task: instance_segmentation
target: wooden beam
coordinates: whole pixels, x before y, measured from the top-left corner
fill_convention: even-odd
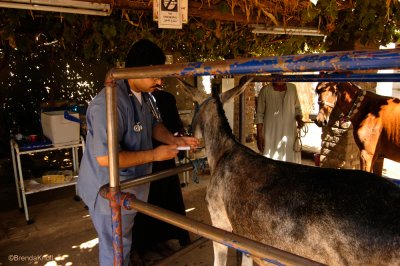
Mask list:
[[[267,18],[263,16],[258,19],[254,16],[250,17],[249,20],[245,14],[238,8],[234,8],[234,13],[233,15],[230,9],[228,12],[224,12],[220,11],[218,6],[206,5],[195,2],[189,2],[188,15],[192,17],[197,17],[208,20],[215,20],[224,21],[235,22],[243,24],[250,24],[265,23],[267,22]]]
[[[270,20],[264,16],[263,16],[258,19],[254,16],[248,20],[246,16],[239,8],[235,8],[233,15],[230,10],[227,12],[222,12],[218,6],[198,3],[198,2],[189,1],[188,14],[189,17],[196,17],[208,20],[214,20],[231,22],[235,22],[243,24],[249,24],[266,23]],[[143,11],[152,12],[153,7],[151,3],[149,5],[149,1],[141,0],[137,1],[127,0],[115,0],[113,9],[122,9]],[[110,0],[98,0],[95,2],[110,2]]]
[[[121,9],[135,10],[142,11],[152,11],[153,6],[152,2],[144,0],[139,0],[135,1],[129,0],[115,0],[114,3],[114,8]],[[109,0],[108,0],[109,2],[111,1]]]

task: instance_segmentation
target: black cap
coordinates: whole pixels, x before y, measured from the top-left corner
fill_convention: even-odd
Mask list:
[[[166,58],[164,53],[161,48],[154,43],[149,40],[145,39],[141,39],[132,45],[129,51],[125,61],[125,67],[135,67],[155,65],[160,65],[165,64]]]

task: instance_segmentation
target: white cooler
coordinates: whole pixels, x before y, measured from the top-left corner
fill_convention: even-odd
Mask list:
[[[43,133],[49,140],[51,140],[54,146],[60,146],[67,145],[78,144],[80,140],[80,132],[79,113],[72,112],[68,112],[66,116],[64,116],[64,111],[51,111],[41,113],[41,122]]]

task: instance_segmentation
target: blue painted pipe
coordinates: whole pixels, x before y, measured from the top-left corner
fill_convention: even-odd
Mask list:
[[[261,74],[272,73],[295,72],[311,72],[320,71],[329,72],[365,70],[396,69],[400,67],[400,49],[389,49],[385,50],[373,50],[353,51],[333,52],[321,54],[314,54],[292,55],[276,57],[243,58],[239,59],[206,62],[197,62],[144,67],[126,68],[116,68],[111,70],[108,74],[113,80],[133,78],[162,77],[176,77],[195,76],[210,75]]]
[[[273,75],[257,75],[253,76],[251,75],[245,76],[246,80],[251,77],[253,78],[253,82],[316,82],[345,82],[349,81],[362,82],[400,82],[400,73],[392,74],[357,74],[333,73],[331,74],[301,74],[281,75],[277,76]]]

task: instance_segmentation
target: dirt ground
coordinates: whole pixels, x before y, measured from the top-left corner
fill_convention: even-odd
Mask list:
[[[12,182],[1,183],[0,192],[0,239],[0,265],[44,265],[48,266],[69,265],[98,265],[98,241],[96,233],[92,225],[89,215],[82,202],[74,200],[75,190],[73,186],[28,195],[28,203],[30,216],[34,219],[34,223],[27,225],[24,215],[18,208],[15,187]],[[213,264],[213,257],[212,242],[201,238],[197,235],[191,233],[191,240],[195,243],[189,251],[177,256],[169,257],[180,249],[177,241],[171,240],[147,253],[144,259],[145,265],[164,265],[193,266],[198,265],[207,266]],[[187,211],[187,216],[210,225],[210,219],[205,202],[205,189],[209,180],[209,175],[201,175],[199,184],[191,182],[182,189],[185,204]],[[235,266],[237,257],[235,250],[229,249],[228,266]],[[310,165],[314,164],[311,156],[303,156],[303,163]],[[387,168],[386,173],[399,173],[397,165]]]
[[[98,265],[98,241],[96,233],[92,225],[88,212],[85,208],[83,202],[74,200],[75,190],[73,186],[32,194],[27,197],[30,217],[35,221],[31,224],[27,224],[23,213],[18,207],[14,184],[6,184],[0,188],[0,199],[2,203],[0,210],[0,265],[44,265],[49,266],[68,265]],[[176,240],[171,240],[164,244],[145,254],[144,265],[166,265],[189,266],[200,265],[204,266],[213,265],[213,255],[212,242],[190,232],[191,241],[195,244],[187,251],[176,256],[169,257],[181,248]],[[210,178],[208,174],[199,175],[199,183],[190,182],[182,189],[187,215],[187,217],[210,225],[210,218],[206,207],[205,198],[206,187]],[[229,249],[228,266],[237,265],[236,250]],[[309,164],[313,162],[306,160]]]
[[[0,211],[0,265],[44,265],[48,266],[63,265],[98,265],[98,241],[96,233],[92,225],[89,215],[82,202],[74,200],[75,190],[73,186],[34,194],[28,196],[29,214],[34,219],[34,223],[27,225],[23,213],[18,208],[15,198],[8,198],[9,206],[4,205]],[[185,204],[187,211],[187,216],[201,222],[211,224],[205,202],[205,189],[209,179],[209,175],[201,175],[199,185],[192,182],[182,189]],[[162,265],[212,265],[213,250],[211,242],[194,234],[190,234],[192,242],[198,243],[194,249],[178,258],[162,262]],[[146,254],[144,260],[146,265],[153,265],[159,263],[179,249],[178,241],[170,240],[162,246],[158,247]],[[228,265],[235,265],[236,252],[231,250]],[[12,192],[8,195],[16,197]]]

